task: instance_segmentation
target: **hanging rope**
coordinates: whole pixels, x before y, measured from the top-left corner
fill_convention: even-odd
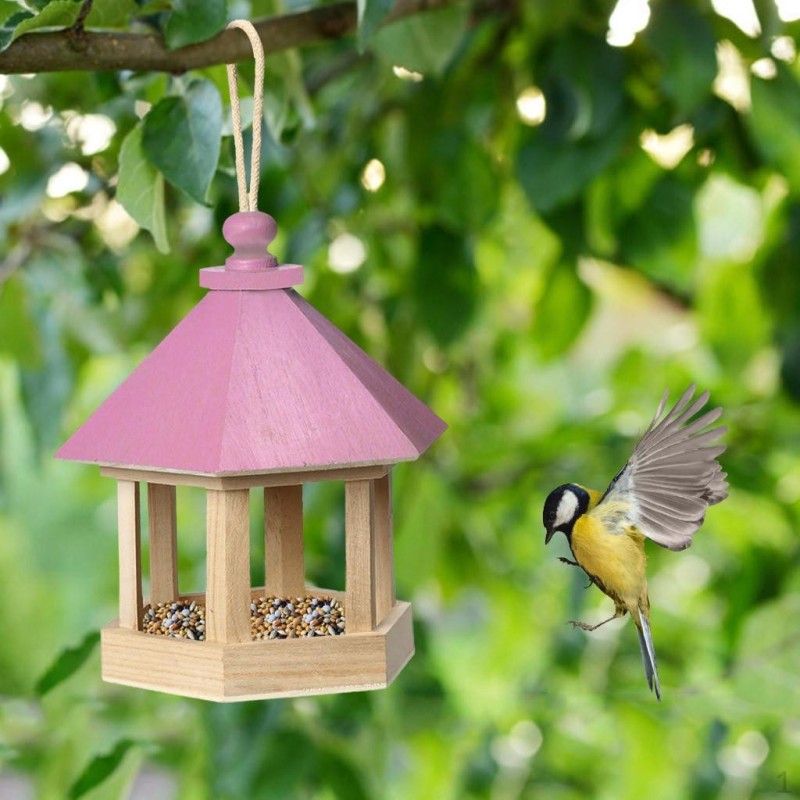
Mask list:
[[[251,156],[250,183],[249,192],[247,185],[237,71],[236,64],[228,64],[227,69],[230,97],[240,211],[256,211],[260,176],[260,163],[263,108],[264,54],[261,40],[253,24],[246,20],[240,19],[229,22],[227,29],[238,28],[248,36],[253,49],[255,64],[255,77],[253,91],[254,102],[253,109],[253,139]]]

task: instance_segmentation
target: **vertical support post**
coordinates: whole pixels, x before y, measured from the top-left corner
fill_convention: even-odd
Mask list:
[[[176,486],[148,483],[148,503],[150,554],[150,601],[152,605],[178,600],[177,526],[176,505]]]
[[[206,636],[209,641],[226,642],[242,642],[250,640],[249,490],[207,490],[207,579],[206,602]]]
[[[266,572],[266,589],[267,593],[283,597],[299,597],[305,593],[305,584],[303,544],[303,485],[269,487],[264,489],[264,509]]]
[[[391,478],[389,472],[386,476],[373,480],[373,487],[375,531],[375,567],[374,576],[375,586],[376,620],[378,624],[394,607],[396,599],[394,577],[393,554],[393,533],[391,487]]]
[[[345,609],[347,633],[354,633],[372,631],[375,627],[374,564],[374,550],[375,527],[372,482],[368,480],[357,480],[345,482],[346,592]]]
[[[119,627],[137,630],[142,630],[142,611],[143,605],[141,571],[141,524],[139,483],[134,481],[120,480],[118,484],[118,526],[119,548]]]

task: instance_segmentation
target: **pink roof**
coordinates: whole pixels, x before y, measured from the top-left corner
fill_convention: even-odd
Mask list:
[[[260,291],[210,291],[55,455],[60,458],[108,465],[216,475],[285,471],[394,462],[415,459],[443,433],[447,425],[293,290],[283,288]]]

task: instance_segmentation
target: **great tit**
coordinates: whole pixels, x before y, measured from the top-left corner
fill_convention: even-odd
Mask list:
[[[571,625],[590,631],[629,612],[637,628],[642,658],[649,687],[661,699],[656,659],[649,623],[649,602],[646,575],[645,537],[670,550],[682,550],[690,546],[694,535],[703,523],[708,506],[718,503],[727,497],[728,483],[717,458],[725,451],[725,445],[713,444],[727,431],[725,427],[708,428],[720,418],[723,409],[716,408],[691,421],[708,402],[710,392],[704,392],[696,400],[694,383],[670,411],[662,417],[668,398],[666,391],[655,416],[627,462],[603,493],[572,483],[561,485],[550,493],[544,505],[543,522],[546,530],[545,545],[559,531],[565,534],[575,560],[560,558],[564,562],[582,568],[597,587],[615,602],[614,616],[594,625],[572,620]]]

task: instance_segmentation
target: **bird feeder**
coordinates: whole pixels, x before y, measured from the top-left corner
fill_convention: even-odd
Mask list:
[[[223,234],[235,250],[224,266],[201,270],[200,284],[210,290],[198,304],[59,450],[57,457],[100,465],[101,474],[117,481],[119,554],[119,618],[102,630],[102,677],[110,682],[218,701],[233,701],[382,688],[388,686],[414,653],[410,604],[395,600],[390,469],[398,462],[416,459],[446,428],[443,422],[291,288],[303,281],[303,267],[278,264],[267,248],[277,232],[273,218],[258,211],[234,214],[223,226]],[[302,485],[320,481],[345,482],[345,592],[306,585],[304,568]],[[251,640],[251,602],[263,594],[287,597],[310,595],[335,597],[344,604],[344,635]],[[194,486],[206,492],[207,576],[204,594],[181,594],[178,586],[176,490]],[[142,628],[146,606],[179,599],[205,605],[206,635],[203,641],[149,635]],[[250,576],[250,489],[263,489],[266,587],[252,588]],[[150,598],[143,598],[140,503],[146,498],[149,520]]]

